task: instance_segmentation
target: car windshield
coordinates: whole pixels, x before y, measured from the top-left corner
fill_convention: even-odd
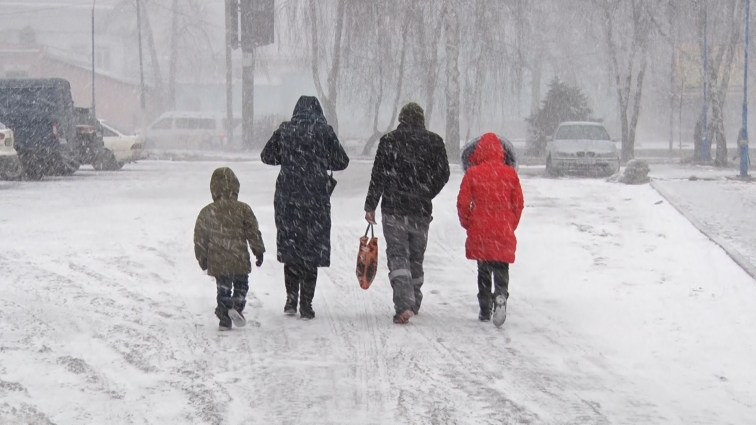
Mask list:
[[[111,123],[105,120],[101,121],[102,125],[118,133],[125,135],[129,134],[129,132],[124,131]]]
[[[603,126],[595,125],[567,125],[559,128],[556,137],[557,140],[611,140],[607,132]]]

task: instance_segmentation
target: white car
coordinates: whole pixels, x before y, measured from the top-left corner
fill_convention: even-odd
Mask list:
[[[151,149],[170,149],[187,150],[223,148],[228,147],[234,143],[229,141],[226,134],[226,119],[224,115],[220,114],[189,112],[174,112],[165,113],[147,128],[145,136]]]
[[[103,120],[99,120],[103,133],[103,141],[105,148],[111,151],[115,157],[116,165],[115,169],[121,169],[125,164],[146,158],[144,138],[140,136],[132,135],[127,135]]]
[[[560,124],[553,138],[547,143],[547,157],[546,168],[547,174],[552,176],[571,171],[593,173],[603,175],[612,175],[618,172],[620,167],[620,156],[617,147],[602,124],[593,122],[565,122]]]
[[[2,123],[0,123],[0,178],[8,180],[15,180],[21,178],[23,171],[18,155],[15,149],[14,134],[12,130],[8,128]]]

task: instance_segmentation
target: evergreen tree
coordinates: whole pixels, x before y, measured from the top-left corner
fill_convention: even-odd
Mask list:
[[[592,111],[588,104],[587,98],[579,88],[569,86],[560,81],[558,77],[554,77],[549,84],[549,89],[540,109],[527,119],[533,133],[532,137],[538,154],[542,154],[545,150],[547,138],[553,135],[560,123],[567,121],[586,121],[591,120]]]

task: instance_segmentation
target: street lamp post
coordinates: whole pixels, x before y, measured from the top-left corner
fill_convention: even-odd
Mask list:
[[[750,0],[746,0],[745,35],[744,70],[744,95],[742,117],[742,128],[738,140],[740,155],[740,177],[748,177],[749,148],[748,137],[747,119],[748,107],[748,71],[749,49],[750,12]]]
[[[95,66],[96,62],[95,55],[95,8],[96,0],[93,0],[91,16],[91,20],[92,56],[92,67],[91,84],[92,88],[91,111],[93,117],[96,117],[95,84]]]
[[[702,161],[705,164],[710,161],[710,150],[707,142],[708,100],[708,36],[707,32],[708,22],[706,3],[704,3],[704,6],[703,55],[703,116],[701,146]]]

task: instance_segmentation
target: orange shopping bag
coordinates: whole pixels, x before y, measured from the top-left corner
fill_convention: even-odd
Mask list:
[[[367,290],[371,285],[376,275],[378,259],[378,240],[374,235],[373,225],[369,224],[364,236],[360,238],[360,244],[357,261],[356,274],[361,288]],[[371,237],[368,239],[368,231],[371,232]]]

